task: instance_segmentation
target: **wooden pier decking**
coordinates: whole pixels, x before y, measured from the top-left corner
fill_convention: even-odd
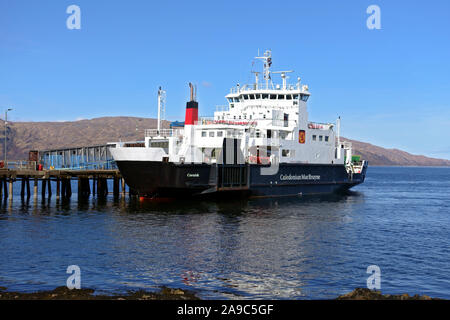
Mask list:
[[[108,180],[113,180],[113,195],[118,198],[120,194],[126,195],[126,184],[118,169],[71,170],[43,170],[17,169],[0,169],[0,197],[13,197],[14,182],[21,181],[21,198],[25,197],[29,198],[32,194],[36,199],[38,195],[38,185],[41,181],[41,186],[40,190],[42,199],[52,197],[54,191],[56,198],[70,198],[72,195],[72,186],[71,182],[78,179],[78,197],[89,197],[91,194],[100,197],[105,197],[108,193]],[[33,191],[31,194],[30,185],[30,180],[33,181]],[[56,190],[53,190],[51,182],[56,182]],[[134,193],[130,191],[130,196]]]

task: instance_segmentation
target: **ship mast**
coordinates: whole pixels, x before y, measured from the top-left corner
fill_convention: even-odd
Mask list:
[[[157,129],[157,133],[159,134],[160,132],[162,119],[166,118],[165,117],[165,104],[166,92],[160,87],[159,86],[158,95],[158,110]]]
[[[254,58],[257,59],[263,60],[264,64],[263,63],[264,68],[263,66],[264,73],[263,71],[264,77],[264,79],[266,83],[266,89],[269,89],[269,80],[271,79],[270,74],[270,68],[272,64],[271,50],[267,50],[266,51],[263,56],[259,56]]]

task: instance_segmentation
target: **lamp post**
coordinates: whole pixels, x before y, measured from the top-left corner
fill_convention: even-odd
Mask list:
[[[4,158],[5,158],[4,163],[4,167],[7,168],[7,114],[8,112],[13,110],[14,109],[10,108],[6,110],[5,111],[5,133],[4,140],[5,138],[4,147],[5,151]]]

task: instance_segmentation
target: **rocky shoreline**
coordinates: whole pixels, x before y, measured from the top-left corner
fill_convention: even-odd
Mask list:
[[[383,294],[379,291],[372,290],[365,288],[357,288],[351,292],[340,296],[335,300],[442,300],[437,298],[432,298],[426,295],[421,296],[417,294],[413,296],[406,294],[397,295]]]
[[[42,291],[31,293],[7,292],[6,288],[0,287],[0,300],[200,300],[194,293],[180,289],[171,289],[163,286],[159,292],[147,292],[142,290],[129,292],[127,294],[107,295],[98,295],[94,294],[95,290],[91,289],[77,289],[71,290],[66,287],[59,287],[50,291]]]
[[[180,289],[175,289],[164,287],[158,292],[148,292],[141,290],[128,292],[127,294],[107,295],[98,295],[94,294],[95,290],[91,289],[78,289],[71,290],[66,287],[59,287],[53,290],[30,293],[8,292],[5,287],[0,287],[0,300],[201,300],[192,292]],[[349,293],[340,296],[335,300],[442,300],[437,298],[432,298],[426,295],[417,295],[411,296],[408,294],[395,295],[383,294],[379,291],[370,290],[365,288],[358,288]]]

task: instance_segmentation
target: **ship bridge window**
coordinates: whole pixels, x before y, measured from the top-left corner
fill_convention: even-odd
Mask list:
[[[217,133],[217,137],[222,137],[223,135],[223,131],[218,131]]]
[[[228,98],[228,100],[231,104],[233,102],[233,98]]]
[[[215,136],[215,132],[214,131],[210,131],[209,133],[209,137],[214,137]]]
[[[262,99],[264,99],[264,100],[269,98],[269,95],[267,94],[262,94]]]
[[[234,102],[239,102],[239,100],[240,102],[239,97],[235,97],[234,100]]]
[[[285,98],[285,96],[283,95],[278,95],[278,100],[284,100]]]
[[[255,97],[257,99],[261,99],[261,95],[260,94],[256,94]]]
[[[253,94],[251,94],[250,97],[251,100],[254,100],[255,99],[255,95]]]
[[[271,99],[275,100],[277,97],[277,95],[273,94],[271,94],[270,96],[270,100]]]
[[[202,135],[201,133],[202,137],[206,137],[207,136],[206,131],[202,131]]]
[[[286,95],[286,100],[292,100],[292,96],[290,95]]]
[[[298,94],[294,94],[293,97],[294,100],[298,100],[299,96]]]
[[[309,96],[310,95],[303,95],[302,93],[301,98],[301,100],[305,102],[308,100]]]
[[[243,95],[244,100],[248,100],[249,99],[248,95]]]

